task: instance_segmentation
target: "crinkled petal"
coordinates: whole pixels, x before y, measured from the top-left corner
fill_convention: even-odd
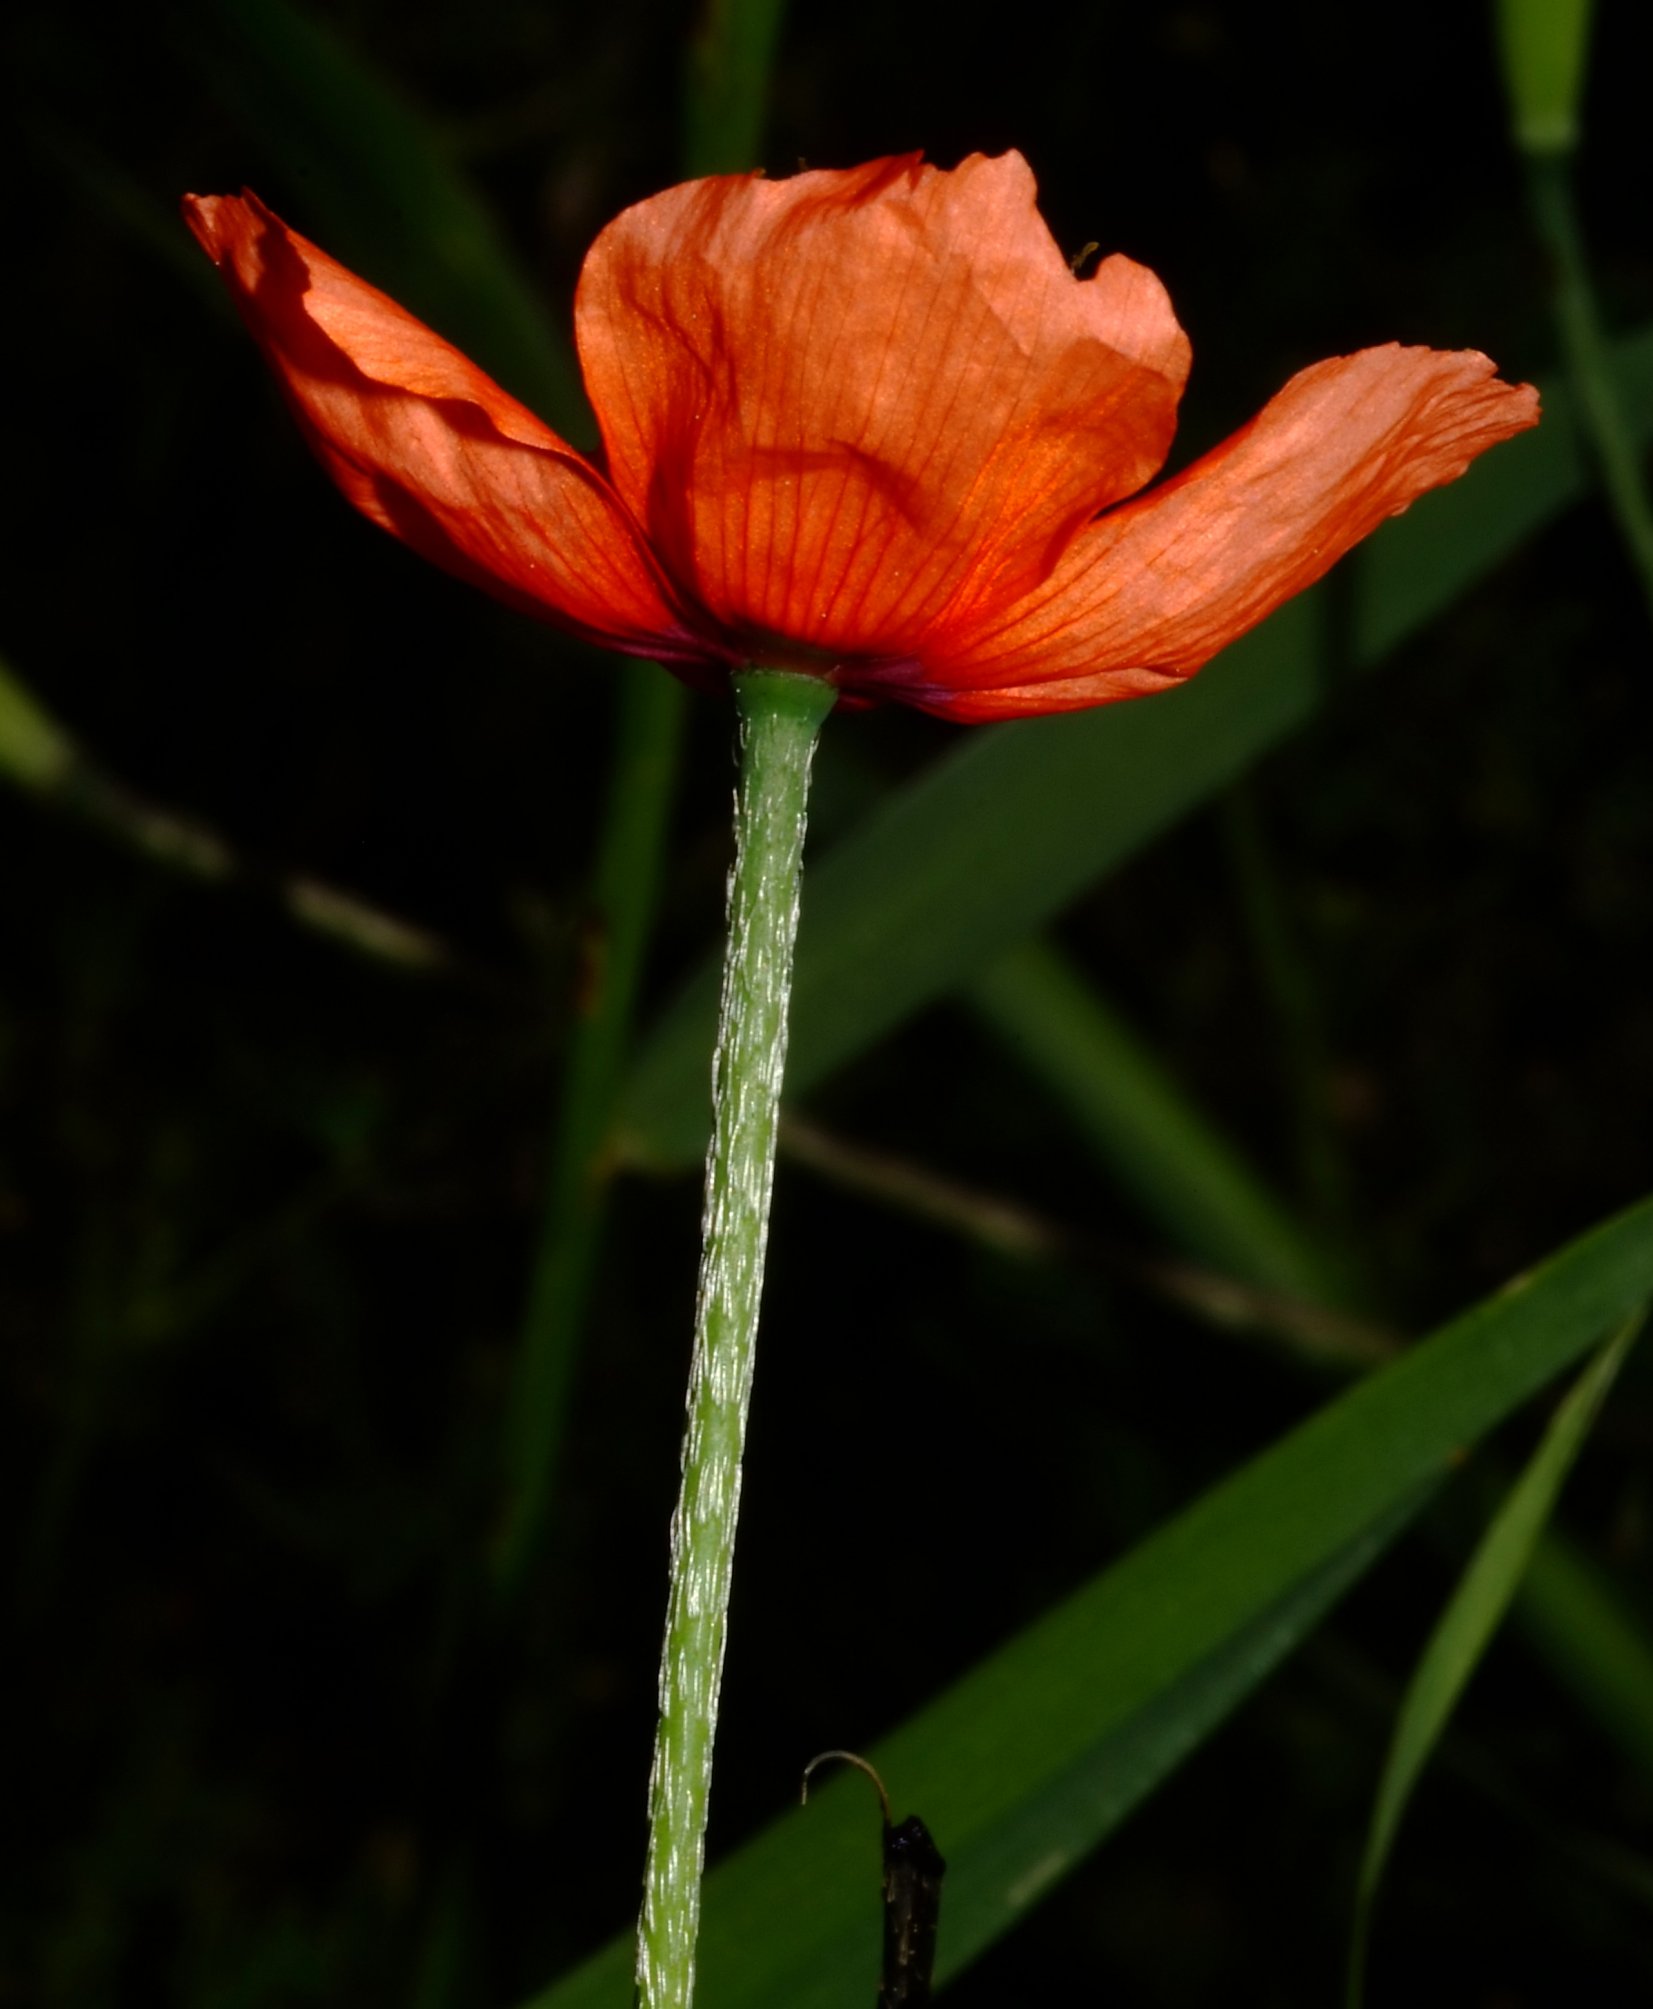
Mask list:
[[[432,561],[530,612],[610,645],[672,661],[702,654],[675,609],[633,521],[597,470],[438,335],[281,222],[254,197],[186,197],[185,218],[222,275],[319,459],[353,505]]]
[[[1538,421],[1537,392],[1500,382],[1484,355],[1388,345],[1315,365],[1293,378],[1250,424],[1172,481],[1102,517],[1079,534],[1045,583],[1002,613],[934,638],[922,658],[889,673],[885,693],[956,719],[973,721],[1087,707],[1151,690],[1190,673],[1320,576],[1355,543],[1428,490],[1456,479],[1481,452]]]
[[[627,211],[600,235],[586,261],[577,299],[578,345],[588,388],[603,427],[609,477],[683,591],[744,638],[782,638],[805,654],[902,656],[942,618],[958,622],[1034,587],[1076,530],[1105,505],[1133,492],[1164,463],[1189,362],[1188,344],[1154,275],[1118,256],[1076,280],[1036,211],[1032,172],[1016,153],[942,172],[910,157],[786,178],[722,177],[676,187]]]

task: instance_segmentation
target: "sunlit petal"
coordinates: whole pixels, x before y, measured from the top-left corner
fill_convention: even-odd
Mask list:
[[[834,654],[900,654],[946,612],[956,621],[1035,586],[1073,532],[1099,509],[1140,487],[1164,462],[1190,354],[1159,281],[1123,257],[1106,260],[1091,279],[1076,280],[1035,209],[1033,177],[1018,154],[939,171],[911,157],[777,181],[738,176],[688,184],[629,209],[599,236],[584,266],[576,310],[580,353],[615,485],[679,583],[729,628]]]
[[[429,557],[530,611],[715,687],[744,662],[827,676],[850,702],[899,701],[963,721],[1072,709],[1155,691],[1193,671],[1325,571],[1375,526],[1538,417],[1532,389],[1500,383],[1482,355],[1380,347],[1304,370],[1242,431],[1172,481],[1138,493],[1164,461],[1190,354],[1159,280],[1120,255],[1077,280],[1038,215],[1027,163],[1014,153],[938,171],[912,155],[788,178],[716,177],[669,190],[626,211],[597,238],[576,299],[579,351],[606,448],[601,467],[575,452],[441,339],[247,198],[190,198],[185,207],[330,474],[356,506]]]
[[[1481,452],[1537,421],[1536,392],[1499,381],[1484,355],[1387,346],[1318,364],[1300,373],[1248,425],[1172,481],[1108,513],[1081,533],[1044,585],[995,617],[937,639],[908,680],[907,699],[958,718],[975,719],[1085,707],[1140,693],[1191,673],[1289,598],[1313,583],[1352,546],[1427,491],[1457,478]]]
[[[670,656],[683,630],[636,528],[597,471],[462,355],[392,301],[310,244],[251,196],[187,198],[184,212],[199,241],[214,259],[320,460],[354,506],[438,564],[539,615],[616,646]]]

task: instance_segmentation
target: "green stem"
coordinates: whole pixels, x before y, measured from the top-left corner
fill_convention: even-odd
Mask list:
[[[734,678],[741,723],[741,773],[722,998],[714,1070],[714,1127],[707,1165],[702,1254],[681,1491],[672,1529],[670,1593],[660,1679],[661,1710],[651,1782],[650,1829],[637,1955],[638,1998],[644,2009],[688,2009],[692,1999],[707,1807],[774,1161],[811,756],[819,726],[834,702],[835,690],[821,679],[757,669]]]
[[[1649,610],[1653,614],[1653,509],[1638,466],[1631,429],[1625,416],[1597,317],[1594,293],[1573,197],[1570,159],[1563,153],[1531,153],[1527,167],[1534,220],[1554,264],[1554,302],[1563,354],[1577,396],[1580,427],[1598,468],[1605,496],[1637,573]]]
[[[566,1066],[554,1161],[507,1406],[503,1453],[508,1502],[493,1557],[495,1589],[508,1602],[518,1592],[544,1531],[565,1436],[567,1404],[602,1227],[609,1168],[605,1153],[655,907],[665,829],[673,792],[686,698],[684,687],[651,664],[627,664],[624,671],[615,751],[603,835],[592,886],[591,964]]]

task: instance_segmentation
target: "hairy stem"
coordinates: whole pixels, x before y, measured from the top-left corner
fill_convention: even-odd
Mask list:
[[[772,1182],[810,766],[816,734],[836,694],[822,679],[757,669],[734,679],[741,724],[741,769],[723,987],[714,1072],[714,1129],[708,1157],[702,1253],[681,1490],[672,1528],[670,1593],[660,1678],[660,1713],[651,1783],[650,1829],[637,1958],[637,1996],[644,2009],[690,2009],[709,1789]]]

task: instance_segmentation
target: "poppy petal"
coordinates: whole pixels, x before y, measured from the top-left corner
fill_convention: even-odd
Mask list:
[[[897,657],[912,650],[940,617],[953,621],[1020,596],[1048,574],[1056,553],[1097,510],[1137,490],[1164,462],[1190,354],[1158,279],[1126,258],[1110,258],[1086,281],[1075,278],[1037,212],[1029,167],[1015,153],[942,172],[911,156],[787,178],[721,177],[674,188],[625,212],[600,235],[586,261],[577,298],[577,339],[588,388],[603,425],[609,477],[673,577],[728,630],[748,638],[782,637],[801,652]]]
[[[980,720],[1094,706],[1187,676],[1289,598],[1313,583],[1349,548],[1426,491],[1456,479],[1480,452],[1537,422],[1537,392],[1500,382],[1486,356],[1389,345],[1317,364],[1293,378],[1250,424],[1173,480],[1100,518],[1076,538],[1045,583],[1001,615],[933,635],[921,661],[896,672],[902,698],[953,719]]]
[[[185,219],[220,271],[319,459],[353,506],[429,559],[525,610],[608,645],[673,661],[705,655],[670,602],[636,527],[597,470],[437,334],[285,225],[254,197],[185,197]]]

